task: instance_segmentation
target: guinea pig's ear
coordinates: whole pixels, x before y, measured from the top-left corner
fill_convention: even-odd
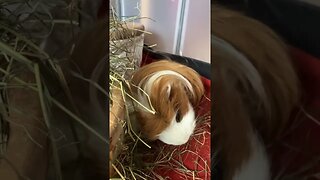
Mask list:
[[[196,75],[194,75],[190,82],[192,85],[192,89],[185,87],[185,91],[186,90],[191,103],[195,106],[199,104],[203,96],[205,91],[204,86],[200,78]]]
[[[174,92],[175,90],[173,89],[175,89],[177,85],[169,84],[166,86],[167,97],[168,101],[172,102],[172,100],[173,102],[175,98],[176,100],[176,92]]]
[[[184,89],[186,91],[184,88],[188,89],[186,88],[188,87],[185,87],[183,83],[177,82],[172,83],[174,84],[168,83],[170,84],[166,85],[166,92],[168,100],[172,102],[173,101],[177,101],[181,102],[182,101],[190,99],[187,97],[188,93],[187,91],[187,94],[185,94],[183,93]],[[184,95],[185,97],[185,99],[181,99]]]
[[[171,90],[171,85],[169,83],[167,86],[167,96],[170,100]]]

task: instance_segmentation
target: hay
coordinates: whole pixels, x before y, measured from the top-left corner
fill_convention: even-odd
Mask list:
[[[121,21],[113,10],[112,8],[110,11],[110,22],[109,43],[110,47],[109,56],[109,63],[110,67],[109,72],[109,82],[110,92],[109,96],[110,98],[109,103],[111,108],[110,111],[110,133],[109,131],[111,146],[109,151],[110,159],[110,168],[109,172],[112,178],[114,173],[115,172],[122,180],[127,178],[127,174],[118,169],[124,167],[123,162],[118,158],[118,154],[122,152],[122,148],[128,145],[126,141],[124,143],[122,139],[130,139],[131,142],[138,141],[143,142],[146,146],[151,147],[145,143],[135,131],[131,124],[130,113],[132,110],[132,100],[144,107],[141,103],[130,95],[130,83],[129,83],[132,73],[139,67],[142,56],[144,33],[143,27],[136,26],[132,22],[129,26],[129,21],[135,20],[135,18],[130,18],[126,21]],[[146,109],[149,111],[154,113],[153,109]],[[118,113],[122,110],[121,114]]]
[[[166,179],[158,174],[159,169],[162,168],[166,170],[172,170],[181,175],[187,179],[201,179],[197,177],[198,173],[205,173],[205,179],[210,179],[206,175],[211,173],[210,164],[207,164],[205,160],[200,156],[199,157],[198,152],[194,152],[189,149],[190,144],[188,143],[182,146],[171,146],[156,142],[148,143],[152,146],[151,150],[138,140],[134,141],[128,136],[125,136],[122,149],[115,164],[116,167],[118,167],[119,174],[126,179]],[[196,140],[199,144],[204,144],[204,133],[211,133],[204,130],[205,125],[210,127],[210,115],[200,117],[197,121],[197,127],[195,132],[190,139]],[[198,166],[204,171],[200,172],[192,170],[183,164],[182,157],[187,154],[190,154],[196,157],[197,161],[196,160],[194,170]],[[200,164],[204,164],[202,168]]]
[[[49,95],[44,91],[48,91],[47,87],[40,82],[43,80],[40,74],[38,63],[43,63],[44,59],[49,58],[46,60],[50,65],[51,73],[56,73],[54,64],[47,54],[40,49],[38,45],[40,42],[39,38],[31,35],[25,28],[24,23],[14,18],[22,15],[16,12],[10,12],[10,7],[12,4],[8,1],[2,1],[1,8],[2,17],[8,17],[5,19],[1,19],[0,26],[1,42],[0,40],[1,60],[1,67],[2,85],[1,89],[3,94],[7,94],[8,87],[7,85],[10,79],[15,80],[17,87],[22,86],[25,88],[29,88],[38,92],[41,103],[43,115],[46,121],[49,133],[50,131],[50,127],[48,109],[49,107],[45,105],[48,101]],[[11,107],[8,101],[8,97],[2,100],[1,109],[6,110],[1,112],[1,127],[2,145],[6,145],[8,143],[9,135],[8,130],[4,129],[5,127],[9,128],[9,121],[7,113],[12,111],[16,107]],[[15,77],[21,70],[21,66],[25,68],[30,72],[34,73],[38,84],[31,84],[23,81]],[[61,174],[59,164],[59,159],[57,156],[57,150],[54,142],[52,139],[52,146],[54,150],[56,170],[56,173],[59,177]],[[26,4],[33,7],[29,2],[21,2],[14,4],[22,7]],[[7,146],[2,146],[1,151],[2,152],[1,156],[5,156]],[[28,15],[31,16],[39,13],[35,7],[34,10]],[[34,139],[31,136],[30,139]]]
[[[9,130],[9,126],[11,122],[8,117],[10,112],[18,112],[28,114],[19,109],[13,108],[8,100],[7,91],[13,88],[21,88],[33,91],[37,93],[40,101],[42,116],[45,122],[46,130],[40,130],[44,137],[49,137],[54,169],[54,176],[58,179],[62,179],[61,165],[58,153],[57,141],[53,136],[55,130],[52,123],[55,118],[51,111],[53,105],[69,116],[76,123],[82,125],[85,129],[99,138],[106,144],[108,140],[91,127],[75,112],[75,108],[66,106],[55,98],[52,91],[56,88],[61,89],[67,94],[69,102],[71,100],[70,93],[61,66],[57,63],[62,60],[54,58],[44,51],[41,47],[41,43],[52,33],[54,25],[58,23],[63,24],[70,25],[72,30],[77,23],[71,16],[64,19],[53,19],[54,15],[50,13],[52,7],[58,7],[66,11],[70,11],[70,14],[77,14],[80,10],[72,5],[76,1],[71,1],[69,5],[64,0],[52,1],[32,1],[28,0],[12,1],[8,0],[0,2],[0,57],[1,65],[0,69],[1,79],[0,86],[1,94],[0,98],[1,102],[0,107],[1,112],[0,125],[0,158],[5,159],[8,141],[10,136]],[[25,72],[34,76],[35,82],[30,83],[18,78],[18,75]],[[28,132],[27,128],[23,127],[28,137],[34,144],[39,145]],[[18,162],[10,162],[11,165]]]

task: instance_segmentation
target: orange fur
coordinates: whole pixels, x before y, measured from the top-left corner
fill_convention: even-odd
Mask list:
[[[236,66],[236,63],[242,61],[239,59],[235,59],[236,55],[226,53],[218,49],[212,49],[213,66],[213,100],[213,110],[215,117],[216,131],[219,135],[213,138],[214,146],[221,147],[221,156],[225,179],[230,180],[234,174],[249,157],[252,152],[247,133],[257,130],[266,143],[275,140],[285,128],[292,109],[298,104],[299,96],[298,80],[285,44],[270,28],[259,22],[236,12],[214,5],[213,4],[211,21],[212,25],[211,33],[229,43],[238,51],[242,53],[253,66],[261,78],[262,84],[250,84],[248,79],[253,77],[246,76],[247,71]],[[260,97],[253,87],[253,85],[263,87],[266,97]]]
[[[138,90],[135,86],[138,86],[145,77],[154,73],[164,70],[171,70],[178,73],[187,79],[192,85],[193,93],[190,92],[181,81],[182,80],[172,75],[165,75],[160,78],[153,83],[151,89],[151,93],[149,94],[152,105],[157,113],[154,114],[141,110],[138,111],[138,116],[137,120],[140,125],[143,132],[149,139],[156,139],[156,136],[162,132],[166,127],[168,127],[176,112],[180,113],[180,117],[184,116],[188,110],[188,104],[189,102],[194,106],[198,105],[204,93],[204,88],[201,80],[199,75],[192,69],[183,65],[170,61],[166,60],[162,60],[157,62],[152,63],[141,68],[133,75],[131,82],[134,86],[132,88],[134,96],[137,97]],[[172,86],[171,87],[170,94],[168,94],[168,85]],[[141,86],[142,88],[145,82],[142,82]]]

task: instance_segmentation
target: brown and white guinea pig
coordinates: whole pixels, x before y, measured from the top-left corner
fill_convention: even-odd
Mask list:
[[[216,136],[212,138],[213,149],[220,148],[221,167],[224,180],[266,180],[271,179],[273,175],[270,171],[270,164],[265,145],[277,139],[284,130],[288,122],[291,110],[299,103],[299,87],[296,73],[289,56],[287,48],[285,44],[278,35],[265,25],[259,22],[234,11],[229,10],[217,5],[213,5],[211,19],[212,27],[211,31],[212,39],[211,45],[213,75],[212,79],[213,83],[213,109]]]
[[[204,94],[204,87],[198,73],[192,69],[184,65],[168,60],[161,60],[142,67],[134,73],[131,81],[133,94],[137,100],[150,109],[154,108],[155,113],[148,112],[142,105],[137,105],[137,120],[142,132],[148,139],[153,140],[158,139],[167,144],[174,145],[181,145],[187,142],[192,134],[196,125],[196,115],[194,109],[199,103]],[[149,106],[149,100],[151,101],[152,107]]]

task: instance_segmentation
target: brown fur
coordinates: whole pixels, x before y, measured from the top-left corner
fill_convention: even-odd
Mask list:
[[[266,26],[254,20],[232,11],[220,8],[213,8],[213,15],[211,21],[214,27],[220,27],[218,28],[212,28],[212,33],[213,33],[229,42],[237,49],[246,55],[259,72],[263,79],[263,84],[271,103],[272,110],[270,119],[263,122],[255,122],[266,137],[270,138],[282,131],[284,126],[293,107],[298,101],[298,84],[296,74],[289,57],[286,45],[283,42],[273,31]]]
[[[211,33],[227,41],[240,52],[246,56],[258,72],[262,80],[262,85],[266,93],[266,100],[259,97],[247,80],[237,75],[248,73],[242,69],[233,67],[232,62],[230,58],[235,58],[230,54],[224,54],[218,50],[212,48],[213,68],[213,109],[218,136],[213,138],[214,145],[222,147],[221,155],[225,174],[225,179],[230,179],[235,172],[249,156],[250,152],[250,144],[247,136],[252,130],[257,129],[265,142],[270,142],[279,136],[286,126],[290,113],[299,100],[299,93],[297,77],[293,66],[290,61],[286,45],[283,42],[271,29],[259,22],[238,13],[214,5],[212,9],[212,16],[211,20],[212,26]]]
[[[192,69],[180,64],[171,61],[163,60],[156,62],[152,63],[141,68],[134,74],[131,83],[138,86],[143,79],[145,77],[155,72],[163,70],[171,70],[176,72],[182,75],[189,80],[193,88],[194,94],[188,91],[180,80],[174,76],[170,75],[163,76],[163,77],[155,82],[154,83],[151,89],[150,100],[156,112],[156,114],[149,113],[144,111],[138,111],[138,121],[144,134],[150,139],[155,139],[157,135],[161,133],[166,127],[168,127],[177,110],[182,118],[188,111],[188,105],[189,101],[194,106],[198,105],[204,93],[204,88],[199,75]],[[170,84],[171,88],[170,95],[168,95],[167,90],[167,85]],[[133,93],[137,94],[138,89],[133,86]]]

